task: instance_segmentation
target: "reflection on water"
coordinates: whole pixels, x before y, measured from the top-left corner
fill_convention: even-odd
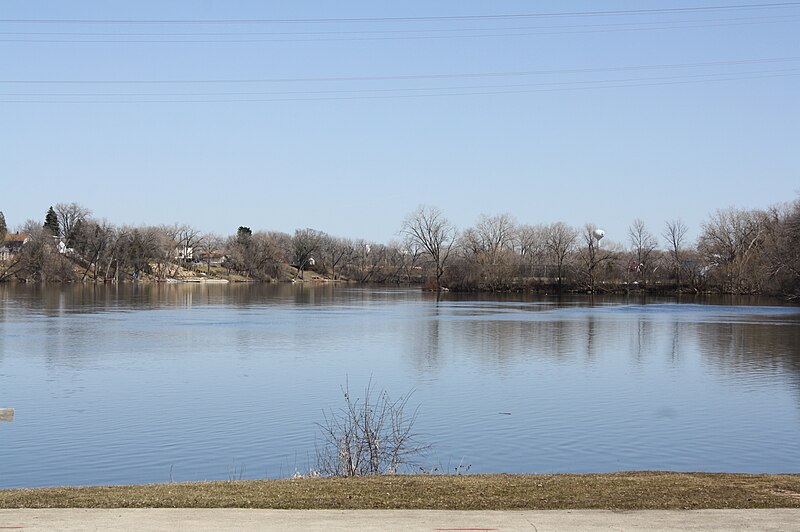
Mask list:
[[[470,463],[472,472],[581,472],[641,469],[764,472],[800,472],[800,309],[761,299],[674,300],[445,294],[442,298],[416,290],[358,287],[233,284],[229,285],[130,285],[0,286],[0,406],[16,407],[16,421],[0,425],[0,487],[82,484],[135,483],[229,478],[231,469],[245,467],[247,478],[283,476],[308,468],[322,408],[338,406],[340,386],[348,381],[353,392],[371,379],[397,397],[411,389],[421,407],[418,428],[434,446],[424,466]]]

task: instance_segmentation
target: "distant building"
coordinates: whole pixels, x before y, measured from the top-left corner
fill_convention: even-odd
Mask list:
[[[5,261],[9,260],[14,255],[20,253],[24,245],[30,241],[32,235],[25,233],[7,233],[0,247],[0,260]]]
[[[56,246],[59,253],[63,255],[64,254],[70,255],[74,254],[74,249],[67,246],[63,239],[56,238],[57,243]]]
[[[210,253],[200,253],[198,256],[198,261],[202,263],[206,263],[213,267],[218,267],[223,265],[227,257],[221,253],[215,251]]]
[[[174,258],[181,261],[188,262],[192,262],[194,258],[194,252],[192,246],[180,245],[176,245],[174,252]]]

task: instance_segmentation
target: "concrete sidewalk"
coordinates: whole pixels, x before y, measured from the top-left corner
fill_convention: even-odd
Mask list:
[[[317,530],[336,531],[354,530],[387,531],[525,530],[545,531],[562,530],[719,530],[800,531],[800,509],[665,511],[618,512],[589,510],[569,511],[429,511],[379,510],[357,511],[313,510],[177,509],[124,509],[102,510],[66,509],[20,510],[0,510],[0,530],[53,531],[145,530],[150,531],[238,531],[246,530],[273,531]]]

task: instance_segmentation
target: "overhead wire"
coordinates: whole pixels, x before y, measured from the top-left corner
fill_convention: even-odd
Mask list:
[[[446,73],[370,76],[292,77],[279,78],[191,79],[176,79],[144,80],[140,79],[116,80],[107,79],[81,80],[42,80],[0,79],[0,85],[5,84],[51,85],[56,84],[73,85],[82,84],[115,85],[129,84],[134,85],[153,84],[157,85],[168,84],[239,84],[272,83],[323,82],[407,80],[500,77],[596,73],[666,69],[696,68],[795,62],[800,61],[800,56],[761,58],[683,63],[667,63],[608,67],[506,71],[470,73]]]
[[[0,103],[125,104],[146,103],[234,103],[267,102],[378,99],[511,94],[572,91],[579,90],[637,87],[745,80],[800,76],[800,68],[790,69],[655,77],[532,83],[532,84],[402,88],[386,89],[366,89],[319,91],[288,91],[256,93],[174,93],[177,96],[240,96],[285,95],[290,97],[275,98],[179,99],[152,100],[146,98],[171,96],[173,93],[135,94],[113,93],[98,94],[18,93],[0,94],[0,97],[21,96],[30,98],[51,97],[117,97],[138,96],[137,100],[90,100],[82,99],[60,100],[0,100]],[[408,92],[424,92],[428,92],[424,94],[408,94]],[[500,88],[513,90],[486,90]],[[390,92],[396,94],[375,94]]]
[[[316,90],[276,91],[236,92],[201,92],[193,93],[189,92],[153,93],[51,93],[28,93],[0,92],[0,96],[27,96],[31,97],[52,96],[63,97],[67,96],[82,97],[88,96],[99,97],[123,97],[138,96],[142,97],[185,96],[229,96],[319,94],[362,93],[401,92],[409,92],[443,90],[468,90],[498,88],[515,88],[545,86],[572,85],[608,83],[687,79],[698,78],[711,78],[724,76],[752,75],[800,72],[800,68],[765,70],[742,72],[723,72],[674,76],[664,76],[641,78],[631,78],[596,80],[558,81],[515,84],[452,86],[387,88],[373,89],[338,89]]]
[[[492,37],[593,33],[717,27],[774,24],[797,18],[799,15],[775,15],[763,17],[677,20],[667,22],[646,21],[613,23],[523,26],[481,28],[477,27],[453,28],[311,31],[285,32],[270,31],[266,32],[240,31],[214,32],[35,32],[0,31],[0,36],[9,36],[13,38],[1,38],[0,42],[81,43],[169,43],[284,42],[367,40],[425,39]],[[132,39],[132,37],[158,37],[158,39]],[[169,37],[193,37],[193,39],[166,39]],[[208,39],[204,37],[229,37],[226,39]],[[42,37],[65,37],[58,39],[46,39]],[[115,37],[116,39],[100,39],[96,37]],[[279,37],[268,39],[252,37]]]
[[[217,43],[470,38],[479,37],[512,37],[516,36],[696,28],[778,23],[798,16],[783,14],[769,16],[661,21],[638,21],[538,26],[399,29],[375,29],[278,32],[274,31],[178,32],[88,32],[0,31],[1,42],[54,43]],[[147,103],[280,101],[448,96],[610,88],[795,76],[799,68],[742,72],[722,72],[622,79],[555,81],[534,83],[450,86],[231,92],[83,92],[26,92],[0,93],[0,97],[35,98],[26,100],[0,100],[4,103]],[[592,74],[618,72],[760,65],[800,61],[800,57],[754,59],[592,68],[469,73],[448,73],[366,76],[227,79],[143,79],[48,80],[0,79],[0,84],[31,85],[180,85],[398,81],[495,78],[546,75]],[[627,10],[444,16],[291,19],[180,19],[132,20],[110,19],[100,20],[78,19],[0,19],[0,24],[21,24],[200,25],[402,22],[486,21],[516,19],[650,15],[800,8],[800,2],[765,3]],[[232,97],[236,96],[290,96],[292,98],[187,100],[186,97]],[[191,39],[133,39],[129,37],[177,37],[191,37]],[[113,37],[117,39],[78,39],[73,37]],[[41,100],[46,97],[74,98],[70,100]],[[251,36],[276,36],[281,38],[257,39]],[[71,37],[66,39],[41,39],[50,36]],[[204,37],[234,37],[238,38],[208,39]],[[174,98],[167,100],[152,100],[164,97]],[[103,100],[89,100],[85,98],[107,98]],[[118,100],[133,97],[137,100]]]
[[[400,22],[476,20],[501,20],[512,19],[614,16],[624,16],[708,12],[742,10],[783,9],[800,7],[800,2],[775,2],[769,3],[732,4],[713,6],[698,6],[646,9],[577,11],[530,13],[511,13],[491,15],[457,15],[435,16],[387,17],[316,18],[294,19],[0,19],[0,23],[17,24],[101,24],[107,25],[180,24],[198,25],[203,24],[213,25],[242,24],[302,24]]]
[[[676,29],[696,29],[773,24],[781,22],[777,20],[737,22],[725,22],[706,24],[677,25],[673,24],[666,25],[637,27],[548,31],[521,31],[517,30],[498,33],[463,33],[467,31],[480,31],[478,30],[454,30],[462,33],[445,35],[437,34],[396,35],[389,36],[335,37],[328,36],[321,37],[265,38],[238,38],[216,39],[199,38],[187,39],[134,39],[126,37],[115,39],[80,39],[76,38],[60,39],[26,38],[0,38],[0,43],[5,42],[64,44],[72,43],[81,44],[89,43],[108,44],[158,44],[162,43],[199,44],[221,44],[307,42],[338,42],[371,41],[422,40],[439,40],[477,38],[493,38],[562,35],[631,32],[642,31],[652,31]],[[414,30],[422,33],[426,30]],[[235,36],[238,34],[221,34]],[[363,32],[372,34],[379,32]],[[9,35],[1,32],[0,35]]]

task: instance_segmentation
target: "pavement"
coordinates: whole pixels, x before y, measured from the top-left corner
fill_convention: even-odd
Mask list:
[[[532,530],[538,532],[568,530],[708,531],[719,530],[800,531],[800,509],[663,511],[639,511],[621,512],[588,510],[566,511],[426,511],[394,510],[341,511],[333,510],[267,510],[221,509],[0,509],[0,530],[46,531],[108,531],[123,530],[152,531],[287,531],[310,530],[341,531],[361,530],[368,531],[447,531]]]

